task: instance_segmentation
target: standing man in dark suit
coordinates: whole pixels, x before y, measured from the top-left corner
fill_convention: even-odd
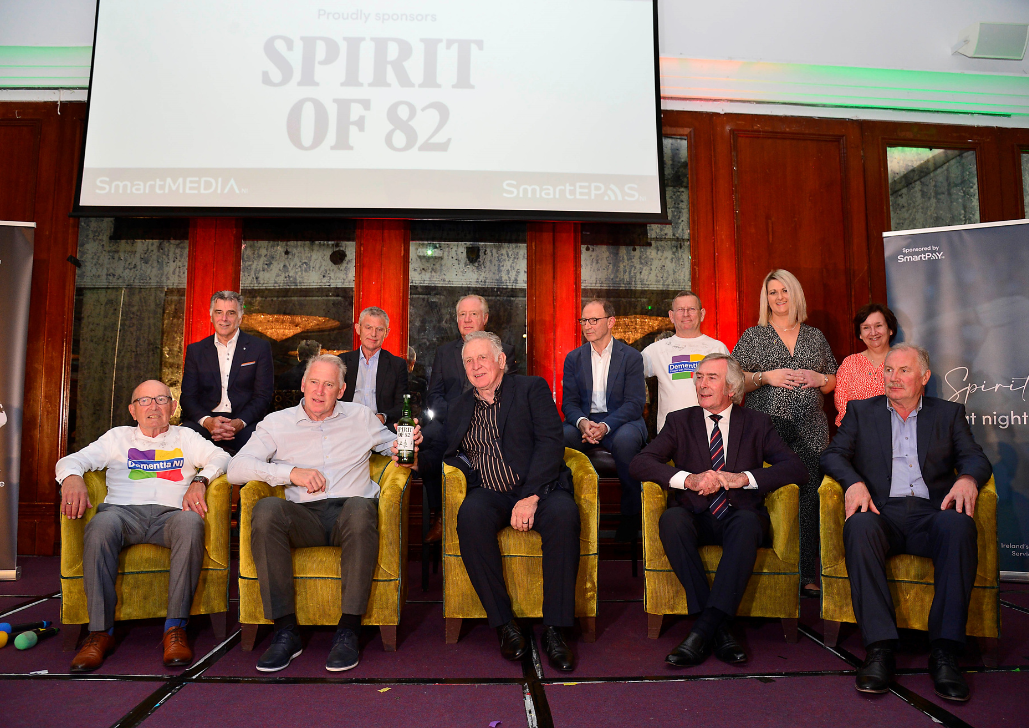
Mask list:
[[[345,389],[342,401],[363,404],[373,411],[384,425],[395,431],[395,424],[401,415],[404,395],[408,390],[408,373],[406,360],[381,348],[389,332],[389,318],[387,313],[379,307],[368,307],[361,312],[355,328],[360,342],[359,348],[343,354],[341,358],[346,366]]]
[[[719,659],[732,665],[746,662],[747,656],[728,628],[742,598],[754,566],[758,547],[769,538],[770,520],[763,501],[767,494],[786,484],[807,482],[806,466],[779,437],[768,414],[740,407],[744,390],[743,372],[736,360],[722,353],[711,353],[700,362],[694,375],[699,406],[668,413],[662,431],[631,463],[632,476],[674,489],[659,522],[660,538],[673,570],[685,589],[690,614],[700,613],[688,637],[665,658],[669,664],[679,667],[700,665],[713,650]],[[723,553],[710,589],[698,547],[712,544],[722,545]]]
[[[565,359],[563,373],[562,409],[564,416],[564,441],[566,446],[583,452],[600,446],[612,453],[621,485],[621,519],[615,540],[630,541],[640,528],[641,500],[641,482],[630,475],[629,464],[646,442],[647,430],[642,414],[646,398],[643,357],[639,352],[613,337],[612,330],[616,320],[614,308],[607,300],[593,300],[584,305],[579,323],[587,343],[570,352]]]
[[[868,654],[855,679],[859,692],[886,693],[895,668],[894,649],[898,637],[894,607],[886,576],[886,557],[903,553],[932,558],[934,566],[934,596],[927,625],[932,648],[927,666],[938,697],[965,702],[970,692],[956,661],[964,645],[969,604],[978,563],[977,530],[973,517],[978,491],[989,479],[993,469],[968,427],[963,405],[923,395],[931,373],[928,353],[920,347],[905,343],[893,346],[884,361],[885,395],[850,403],[838,432],[820,458],[823,470],[845,489],[844,547],[854,610]]]
[[[544,650],[555,670],[571,671],[575,662],[562,630],[574,624],[575,590],[579,559],[580,517],[574,498],[571,473],[565,464],[560,420],[548,385],[543,378],[505,374],[506,360],[499,337],[489,332],[470,332],[463,347],[464,368],[473,387],[451,403],[447,421],[446,463],[463,470],[469,487],[456,519],[462,559],[474,588],[487,613],[489,624],[497,629],[503,657],[519,661],[530,648],[514,618],[504,578],[497,533],[509,525],[522,533],[534,529],[542,536]]]
[[[455,307],[459,338],[438,347],[433,361],[423,415],[426,424],[423,434],[425,441],[419,456],[419,473],[426,488],[432,520],[425,542],[439,542],[442,538],[442,464],[447,443],[446,422],[450,404],[461,395],[470,391],[472,387],[466,374],[461,352],[466,336],[472,332],[483,331],[489,319],[489,308],[486,299],[478,295],[470,294],[459,299]],[[513,347],[504,345],[505,360],[511,362],[513,354]]]
[[[249,439],[259,421],[265,416],[272,401],[274,390],[273,362],[271,348],[267,342],[239,330],[243,315],[243,297],[235,291],[218,291],[211,297],[210,311],[215,334],[188,345],[186,350],[180,400],[182,412],[181,424],[192,429],[232,454],[236,453]]]

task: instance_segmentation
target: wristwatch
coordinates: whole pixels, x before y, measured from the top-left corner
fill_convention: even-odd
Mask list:
[[[206,477],[198,474],[192,478],[191,482],[202,482],[206,488],[209,484],[209,479]]]

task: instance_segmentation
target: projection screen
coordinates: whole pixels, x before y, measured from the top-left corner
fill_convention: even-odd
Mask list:
[[[76,212],[85,215],[199,210],[205,214],[298,210],[434,217],[464,212],[472,216],[663,220],[656,8],[655,0],[391,0],[372,2],[213,0],[99,0],[87,124]]]

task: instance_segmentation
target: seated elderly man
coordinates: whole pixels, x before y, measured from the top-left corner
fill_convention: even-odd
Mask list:
[[[251,544],[266,619],[273,620],[276,630],[271,644],[256,664],[260,672],[282,671],[302,650],[295,607],[291,548],[341,546],[341,595],[342,615],[325,665],[328,671],[345,671],[357,666],[360,657],[358,634],[367,605],[378,554],[378,485],[369,478],[369,453],[397,453],[396,434],[387,428],[370,408],[360,404],[339,401],[345,390],[346,365],[335,355],[320,355],[310,360],[300,388],[304,395],[300,405],[272,413],[259,423],[252,437],[229,464],[228,477],[232,483],[243,484],[252,480],[286,486],[286,500],[272,497],[259,499],[252,512]],[[416,447],[422,436],[416,425],[414,436]]]
[[[107,496],[84,530],[83,575],[89,618],[89,635],[71,665],[71,672],[88,672],[99,668],[116,643],[113,634],[119,554],[123,547],[143,543],[157,544],[171,549],[167,616],[163,641],[163,658],[165,667],[186,666],[194,659],[186,638],[185,628],[201,570],[204,552],[205,490],[210,481],[223,473],[229,461],[228,454],[188,428],[168,425],[176,404],[167,385],[153,380],[143,382],[133,392],[129,410],[138,427],[115,427],[78,452],[58,460],[55,475],[61,486],[61,515],[77,520],[92,506],[82,474],[106,468]]]
[[[763,502],[767,494],[786,484],[806,482],[807,472],[803,463],[777,435],[769,415],[739,406],[744,392],[744,374],[738,363],[725,353],[706,354],[693,374],[699,406],[670,412],[660,433],[631,463],[632,476],[674,489],[659,523],[660,538],[672,568],[686,591],[689,609],[698,616],[688,637],[666,657],[666,662],[679,668],[703,663],[713,648],[717,658],[729,664],[745,663],[748,657],[728,628],[741,601],[756,560],[757,550],[769,537],[770,520]],[[723,551],[711,588],[708,584],[699,546],[721,544]]]
[[[964,646],[969,604],[978,562],[977,531],[973,516],[978,490],[989,480],[993,468],[972,435],[962,405],[923,394],[931,374],[928,354],[923,348],[906,343],[893,346],[884,361],[885,395],[850,402],[838,432],[820,458],[823,470],[845,488],[844,547],[855,615],[866,647],[866,659],[856,675],[856,690],[872,693],[886,693],[895,669],[894,649],[898,637],[894,607],[886,576],[886,558],[903,553],[932,558],[934,565],[934,596],[927,625],[932,648],[927,666],[938,697],[965,702],[970,693],[956,658]]]
[[[515,620],[504,578],[497,533],[508,525],[519,531],[537,530],[542,538],[544,649],[553,668],[569,672],[574,666],[574,658],[562,631],[574,623],[574,593],[579,561],[580,515],[574,499],[571,473],[565,464],[562,424],[547,383],[540,377],[505,374],[506,359],[501,341],[495,334],[479,331],[467,334],[462,350],[465,372],[473,388],[451,401],[447,421],[446,463],[463,470],[469,487],[456,519],[461,555],[472,584],[486,612],[490,626],[497,628],[503,657],[520,661],[529,647]]]

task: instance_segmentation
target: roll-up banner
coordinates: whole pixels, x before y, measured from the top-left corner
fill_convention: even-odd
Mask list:
[[[18,511],[24,378],[33,256],[34,223],[0,221],[0,580],[13,580],[19,577],[21,568],[16,565]]]
[[[1001,579],[1029,582],[1029,343],[1029,220],[1014,221],[884,233],[888,304],[899,319],[898,340],[916,343],[929,350],[933,373],[926,393],[964,404],[971,431],[991,461],[998,495],[997,526]]]

